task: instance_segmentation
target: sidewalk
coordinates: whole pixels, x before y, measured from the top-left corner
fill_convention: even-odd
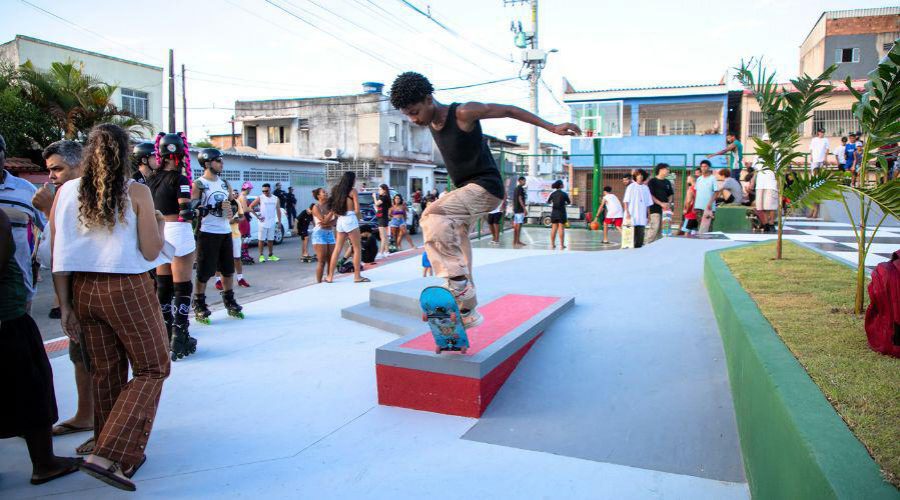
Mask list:
[[[365,272],[374,282],[361,286],[347,280],[303,288],[249,304],[243,322],[216,312],[212,317],[215,328],[194,328],[200,343],[198,354],[176,364],[166,384],[146,463],[136,477],[138,492],[130,497],[451,498],[498,496],[517,498],[749,498],[741,463],[721,344],[701,277],[703,252],[729,242],[670,239],[630,252],[552,252],[536,250],[476,249],[477,275],[484,298],[505,292],[576,294],[578,305],[552,325],[523,360],[481,421],[376,405],[374,349],[397,337],[340,318],[340,308],[368,300],[368,288],[421,277],[419,259],[406,259]],[[0,440],[0,498],[63,494],[68,498],[126,497],[123,493],[80,473],[36,488],[27,484],[30,468],[23,440]],[[67,357],[52,360],[61,417],[72,414],[75,383]],[[80,434],[55,439],[57,453],[68,454],[88,436]],[[653,307],[636,309],[636,298],[643,297]]]

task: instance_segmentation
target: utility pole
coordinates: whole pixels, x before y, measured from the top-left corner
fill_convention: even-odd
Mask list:
[[[231,150],[235,150],[236,146],[235,121],[234,116],[233,114],[230,121],[231,127]]]
[[[183,63],[181,66],[182,99],[183,109],[183,130],[186,135],[187,133],[187,108],[186,97],[185,74],[185,67]]]
[[[169,49],[169,100],[169,133],[176,133],[175,112],[176,114],[175,105],[175,91],[174,68],[174,53],[173,49]]]
[[[538,89],[542,70],[546,63],[547,53],[540,50],[538,35],[538,0],[504,0],[504,5],[510,5],[529,4],[531,9],[531,30],[527,32],[522,29],[521,21],[517,25],[514,21],[511,26],[511,31],[516,34],[515,42],[516,46],[523,49],[523,64],[528,66],[530,71],[528,76],[531,111],[537,116],[539,112],[538,102],[540,97]],[[540,150],[538,127],[532,126],[530,134],[529,176],[538,176],[538,157]]]

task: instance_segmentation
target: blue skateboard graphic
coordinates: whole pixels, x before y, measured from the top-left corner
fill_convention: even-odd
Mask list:
[[[455,300],[449,290],[443,287],[431,286],[424,289],[420,296],[420,305],[422,309],[422,319],[428,323],[436,344],[435,353],[439,354],[443,351],[458,351],[465,355],[469,346],[469,343],[465,329],[462,324],[462,318]]]

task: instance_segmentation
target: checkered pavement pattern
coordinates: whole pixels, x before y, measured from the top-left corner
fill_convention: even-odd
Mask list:
[[[134,275],[91,273],[75,273],[73,281],[73,301],[76,314],[82,327],[84,346],[90,359],[94,398],[95,455],[131,466],[140,462],[152,428],[164,381],[171,372],[167,336],[159,304],[152,282],[146,274]],[[129,364],[134,378],[128,379]]]
[[[785,218],[783,235],[785,239],[792,240],[820,250],[845,261],[855,266],[858,260],[856,241],[853,228],[850,224],[797,217]],[[868,268],[873,268],[882,262],[889,261],[893,252],[900,249],[900,227],[894,226],[887,227],[882,226],[878,231],[872,243],[865,263]],[[772,240],[776,239],[777,235],[773,233],[720,233],[726,238],[733,241],[750,242]],[[868,228],[866,232],[870,234],[872,228]]]

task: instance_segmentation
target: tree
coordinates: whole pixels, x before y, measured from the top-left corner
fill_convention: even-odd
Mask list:
[[[769,73],[760,60],[755,75],[749,63],[742,62],[741,67],[737,69],[736,78],[744,87],[753,92],[761,111],[768,139],[754,137],[757,155],[764,169],[772,170],[776,175],[779,196],[785,195],[785,179],[795,161],[799,161],[804,155],[799,150],[800,133],[798,129],[803,123],[812,118],[813,111],[824,103],[824,97],[835,88],[827,81],[836,68],[833,64],[817,77],[804,75],[790,81],[792,90],[776,82],[774,71]],[[795,203],[833,196],[839,184],[835,174],[826,171],[812,175],[801,174],[791,189],[805,188],[805,195],[802,200],[790,199]],[[776,246],[776,259],[782,259],[783,223],[783,208],[780,202],[777,209],[778,230]]]
[[[20,90],[14,83],[15,73],[14,68],[8,65],[2,65],[0,69],[0,133],[7,141],[7,156],[12,157],[21,156],[30,158],[32,152],[61,137],[59,130],[48,116],[30,102],[24,99]]]
[[[149,122],[138,117],[126,110],[120,109],[113,104],[112,97],[118,87],[100,81],[95,77],[85,74],[83,70],[83,64],[72,61],[52,63],[50,69],[46,72],[36,69],[29,60],[18,68],[18,84],[22,90],[23,97],[49,116],[67,139],[75,140],[84,138],[93,126],[102,123],[114,123],[126,129],[136,138],[144,137],[143,131],[149,132],[152,128]]]
[[[865,277],[865,260],[875,235],[888,215],[900,219],[900,179],[889,179],[888,156],[897,157],[900,140],[900,39],[896,39],[891,50],[868,75],[869,79],[865,84],[863,93],[854,89],[849,76],[844,83],[857,100],[852,106],[852,114],[858,120],[864,139],[859,166],[859,187],[845,186],[842,190],[856,193],[859,203],[859,222],[855,221],[843,192],[840,197],[854,228],[858,252],[856,289],[854,310],[857,315],[863,313]],[[874,204],[882,210],[883,215],[871,233],[867,233],[867,222]],[[871,167],[878,171],[874,185],[868,185],[868,174]],[[869,165],[873,160],[875,165]]]
[[[210,142],[209,138],[204,138],[192,144],[193,148],[215,148],[216,146],[212,143]]]

